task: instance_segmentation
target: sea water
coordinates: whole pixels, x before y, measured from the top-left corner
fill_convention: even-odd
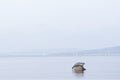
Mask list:
[[[120,56],[78,56],[68,57],[64,56],[58,57],[53,56],[55,57],[50,56],[52,57],[0,57],[0,80],[120,80]],[[86,71],[83,72],[85,73],[74,73],[72,70],[72,66],[77,62],[85,62],[85,65]]]

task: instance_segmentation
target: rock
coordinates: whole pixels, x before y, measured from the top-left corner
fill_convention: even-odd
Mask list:
[[[86,63],[78,62],[75,64],[74,65],[72,68],[75,73],[81,73],[85,70],[87,69],[84,68],[84,64]]]

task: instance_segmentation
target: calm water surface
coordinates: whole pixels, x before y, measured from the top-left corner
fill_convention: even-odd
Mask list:
[[[0,57],[0,80],[79,80],[77,79],[82,80],[120,80],[120,56],[82,56],[78,57]],[[87,69],[84,73],[78,74],[74,74],[76,73],[72,72],[72,67],[74,64],[75,63],[80,61],[81,62],[85,62],[85,68]]]

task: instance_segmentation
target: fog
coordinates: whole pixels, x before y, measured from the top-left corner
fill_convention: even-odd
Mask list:
[[[31,50],[50,49],[66,49],[71,48],[88,49],[92,49],[108,47],[120,45],[120,15],[120,1],[118,0],[67,0],[1,0],[0,3],[0,52],[7,52],[22,51],[27,50],[27,51]]]

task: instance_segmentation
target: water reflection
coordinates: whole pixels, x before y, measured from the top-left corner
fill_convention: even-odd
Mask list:
[[[78,73],[73,72],[74,76],[78,78],[83,78],[84,76],[84,72]]]

